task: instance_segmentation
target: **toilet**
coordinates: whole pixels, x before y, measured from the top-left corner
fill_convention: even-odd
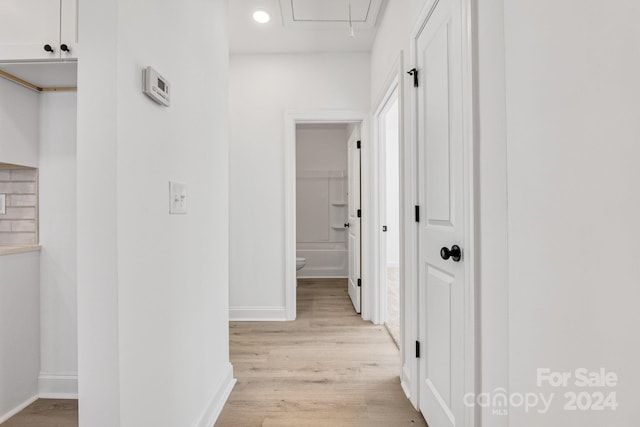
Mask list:
[[[306,258],[302,257],[296,257],[296,271],[298,271],[302,269],[306,264]]]

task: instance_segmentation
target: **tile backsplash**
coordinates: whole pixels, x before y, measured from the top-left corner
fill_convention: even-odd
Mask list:
[[[32,245],[38,243],[38,230],[37,219],[38,215],[37,192],[37,184],[38,176],[37,169],[31,168],[24,168],[0,164],[0,195],[4,195],[5,203],[5,213],[0,215],[0,246],[11,246]]]

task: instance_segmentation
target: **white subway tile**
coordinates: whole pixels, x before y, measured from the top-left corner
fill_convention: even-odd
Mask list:
[[[11,231],[14,232],[35,232],[36,230],[36,221],[34,220],[20,220],[18,221],[12,221],[11,227]]]
[[[11,231],[11,221],[4,220],[0,220],[0,232],[7,232]]]
[[[0,182],[0,193],[11,194],[35,194],[36,187],[35,182]]]
[[[36,194],[22,194],[18,195],[14,194],[8,196],[7,202],[7,206],[20,207],[32,207],[36,206]]]
[[[23,245],[36,244],[36,233],[6,233],[0,232],[0,245],[8,246],[9,245]]]
[[[27,219],[36,220],[36,209],[32,207],[7,207],[6,211],[6,215],[1,216],[5,220],[10,219]]]
[[[11,175],[10,170],[0,170],[0,181],[10,181],[10,179]]]
[[[36,181],[37,172],[35,169],[15,169],[11,171],[11,181]]]

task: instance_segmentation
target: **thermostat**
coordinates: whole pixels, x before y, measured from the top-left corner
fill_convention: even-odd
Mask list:
[[[170,86],[169,82],[150,66],[143,70],[143,76],[142,80],[143,86],[143,93],[159,104],[169,106],[170,104],[170,91],[169,93]]]

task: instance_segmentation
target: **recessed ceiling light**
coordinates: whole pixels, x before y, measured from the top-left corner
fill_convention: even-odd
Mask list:
[[[257,22],[262,24],[267,23],[270,21],[270,14],[267,12],[263,10],[258,10],[253,13],[253,19]]]

